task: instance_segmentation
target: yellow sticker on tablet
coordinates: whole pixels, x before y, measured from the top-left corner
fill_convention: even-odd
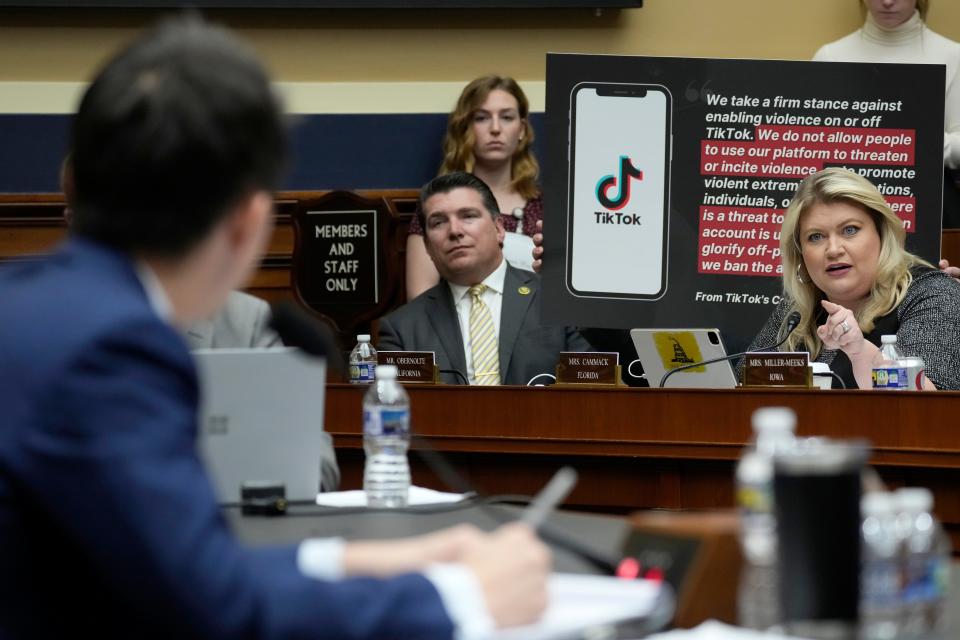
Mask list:
[[[653,335],[659,356],[665,370],[668,371],[703,360],[694,332],[658,332]],[[707,368],[703,365],[684,370],[690,372],[705,372]]]

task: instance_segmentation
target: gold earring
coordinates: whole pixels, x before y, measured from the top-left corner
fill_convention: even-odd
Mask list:
[[[796,277],[799,283],[803,284],[807,284],[810,282],[804,280],[801,275],[801,271],[802,265],[798,263],[796,271]]]

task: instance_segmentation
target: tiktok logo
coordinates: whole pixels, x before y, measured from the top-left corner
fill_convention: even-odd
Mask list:
[[[607,209],[614,211],[621,209],[629,202],[631,192],[630,179],[643,180],[643,172],[633,166],[628,156],[620,156],[619,176],[609,175],[605,176],[599,180],[596,186],[596,196],[600,204]],[[616,197],[611,199],[608,195],[609,189],[620,186]]]

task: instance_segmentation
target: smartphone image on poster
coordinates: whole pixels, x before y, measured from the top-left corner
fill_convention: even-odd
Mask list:
[[[669,227],[669,187],[672,98],[666,86],[651,84],[585,82],[575,86],[571,92],[570,117],[566,283],[570,292],[577,297],[622,298],[654,300],[663,296],[667,288],[668,235]]]

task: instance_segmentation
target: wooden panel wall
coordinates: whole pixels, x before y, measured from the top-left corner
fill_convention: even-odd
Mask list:
[[[63,215],[65,204],[63,194],[0,194],[0,263],[32,259],[47,252],[66,235],[67,227]],[[291,268],[295,240],[291,214],[300,202],[322,197],[327,191],[278,192],[276,199],[275,227],[267,251],[246,290],[251,293],[272,303],[294,297],[291,288]],[[392,233],[381,239],[385,256],[389,245],[400,258],[394,268],[400,271],[400,282],[403,282],[407,228],[415,211],[418,192],[414,190],[358,191],[361,196],[372,199],[383,199],[387,204],[391,215],[398,219],[398,224],[390,226]],[[355,337],[345,335],[340,338],[343,345],[352,345]],[[399,299],[406,300],[405,291]]]

